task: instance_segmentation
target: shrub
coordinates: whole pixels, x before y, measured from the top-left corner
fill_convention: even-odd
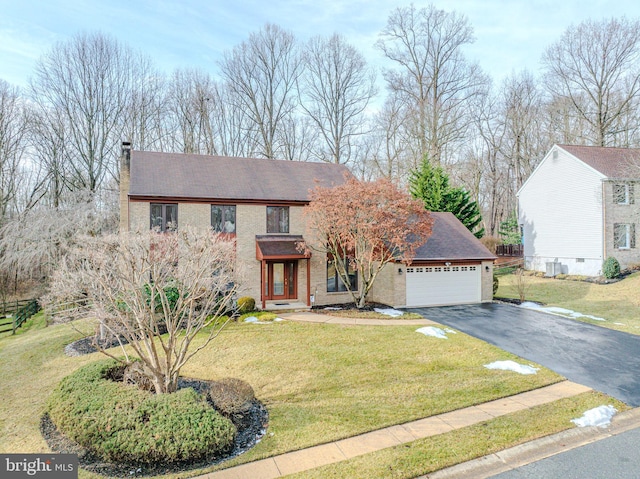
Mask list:
[[[250,297],[241,297],[237,300],[238,310],[239,314],[245,314],[251,312],[255,310],[255,300]]]
[[[502,244],[502,239],[492,236],[485,236],[481,238],[480,237],[480,241],[491,253],[495,254],[497,249],[497,245]]]
[[[618,277],[620,274],[620,265],[618,261],[615,257],[610,257],[605,260],[603,267],[603,275],[608,279],[612,279]]]
[[[62,433],[105,461],[131,464],[172,463],[196,460],[219,455],[231,447],[236,433],[235,426],[211,407],[203,397],[190,388],[180,390],[174,393],[157,395],[141,390],[135,386],[112,381],[123,376],[125,368],[113,359],[90,364],[63,379],[48,399],[47,409],[52,421]]]
[[[493,279],[493,295],[495,296],[496,292],[497,293],[499,286],[499,281],[498,277],[494,272]]]
[[[225,378],[220,380],[210,382],[208,396],[211,401],[218,410],[224,415],[228,417],[245,412],[250,406],[255,396],[253,388],[246,382],[236,378]]]

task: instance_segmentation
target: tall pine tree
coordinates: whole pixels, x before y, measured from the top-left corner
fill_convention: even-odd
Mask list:
[[[428,211],[437,212],[452,212],[478,239],[484,235],[484,228],[481,224],[482,219],[478,203],[472,200],[469,193],[462,188],[454,188],[449,183],[449,177],[440,166],[433,166],[428,159],[424,159],[419,168],[411,172],[409,180],[409,189],[412,196],[421,200]]]

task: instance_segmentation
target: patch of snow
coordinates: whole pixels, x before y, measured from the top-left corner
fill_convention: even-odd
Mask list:
[[[618,322],[614,322],[615,326],[616,325],[624,326],[626,324]]]
[[[445,330],[444,330],[446,333],[457,334],[457,332],[449,328],[445,328]]]
[[[521,309],[522,308],[542,311],[567,317],[576,318],[587,318],[598,321],[606,321],[606,319],[590,315],[587,315],[564,308],[556,307],[545,307],[533,302],[528,302],[526,301],[520,304]]]
[[[581,418],[570,420],[579,427],[586,427],[590,426],[605,427],[609,425],[613,416],[618,411],[611,405],[606,406],[604,405],[592,409],[585,412]]]
[[[405,314],[401,311],[390,308],[374,308],[374,311],[379,313],[393,317],[403,316],[401,315]]]
[[[424,335],[442,339],[448,339],[448,338],[445,331],[439,328],[431,326],[426,326],[428,327],[423,327],[416,330],[416,332],[424,334]]]
[[[324,310],[333,311],[337,311],[342,309],[343,308],[335,307],[325,307]]]
[[[531,366],[519,364],[514,361],[510,360],[504,361],[497,361],[483,366],[486,368],[491,369],[506,370],[513,371],[520,374],[526,375],[537,374],[539,368],[535,368]]]
[[[244,322],[254,324],[270,324],[273,322],[271,321],[260,321],[257,317],[253,316],[251,316],[244,319]],[[274,322],[285,321],[281,318],[277,317],[272,321]]]

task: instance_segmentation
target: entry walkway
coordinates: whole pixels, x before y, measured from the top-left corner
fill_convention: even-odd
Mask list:
[[[501,416],[576,395],[592,389],[569,381],[563,381],[546,387],[454,411],[374,431],[349,438],[280,455],[203,475],[198,479],[272,479],[349,459],[358,456],[469,426]],[[312,313],[290,313],[294,314],[314,314]],[[406,320],[397,320],[406,324]],[[386,324],[388,320],[381,320]]]

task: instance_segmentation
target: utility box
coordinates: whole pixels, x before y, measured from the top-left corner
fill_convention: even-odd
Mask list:
[[[546,277],[554,277],[561,273],[561,263],[557,262],[546,262]]]

